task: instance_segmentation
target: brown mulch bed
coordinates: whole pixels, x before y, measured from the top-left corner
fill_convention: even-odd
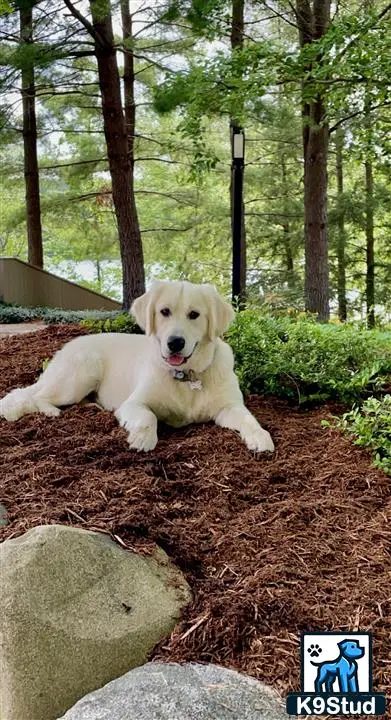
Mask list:
[[[155,649],[154,658],[178,661],[188,660],[211,661],[246,672],[274,686],[281,693],[299,689],[299,633],[303,630],[372,630],[374,639],[374,688],[391,692],[391,480],[371,466],[369,456],[333,430],[322,430],[320,422],[333,408],[323,407],[305,411],[292,408],[282,401],[251,397],[247,405],[271,432],[277,446],[274,456],[252,457],[235,434],[208,424],[177,430],[162,427],[156,451],[143,455],[128,450],[125,435],[111,414],[91,405],[68,408],[56,420],[40,416],[26,417],[14,424],[0,420],[0,499],[9,511],[11,523],[0,531],[3,539],[17,536],[38,523],[61,523],[111,532],[127,547],[148,550],[148,543],[157,542],[184,572],[194,592],[194,601],[171,636]],[[50,327],[38,334],[0,339],[0,398],[9,388],[33,382],[45,359],[66,340],[80,332],[79,328]]]

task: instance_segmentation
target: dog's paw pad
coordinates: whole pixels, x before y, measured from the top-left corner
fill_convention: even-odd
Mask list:
[[[307,650],[311,657],[319,657],[322,651],[322,648],[317,644],[311,644]]]

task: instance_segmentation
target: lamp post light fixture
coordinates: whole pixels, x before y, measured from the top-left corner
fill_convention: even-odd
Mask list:
[[[245,292],[245,247],[244,228],[243,205],[243,188],[244,168],[245,146],[245,136],[243,130],[238,126],[231,126],[231,143],[232,153],[231,176],[231,218],[232,240],[232,300],[238,304],[239,308],[243,307]]]
[[[233,159],[239,160],[240,159],[244,160],[244,132],[241,130],[236,128],[232,133],[233,141],[233,145],[232,149]]]

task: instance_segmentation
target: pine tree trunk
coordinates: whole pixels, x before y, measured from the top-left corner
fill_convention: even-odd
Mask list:
[[[286,276],[288,288],[294,291],[295,285],[294,262],[291,247],[291,238],[290,223],[284,223],[282,227],[284,235],[284,243],[286,266]]]
[[[365,190],[366,212],[366,224],[365,228],[366,238],[366,297],[367,319],[368,328],[371,329],[375,327],[375,259],[374,246],[375,242],[374,235],[373,187],[373,168],[371,160],[367,159],[365,163]]]
[[[371,113],[371,100],[368,88],[365,93],[364,116],[364,121],[366,132],[366,150],[365,173],[365,198],[366,220],[365,224],[366,246],[366,301],[367,325],[369,329],[375,328],[375,249],[374,226],[374,208],[373,185],[373,173],[372,156],[374,140]],[[369,9],[373,7],[373,0],[365,0],[365,7]]]
[[[286,262],[287,283],[290,290],[294,290],[295,286],[294,258],[293,256],[291,240],[291,229],[290,224],[288,221],[283,224],[284,243],[284,247]],[[281,147],[279,149],[280,154],[281,172],[281,187],[283,198],[283,211],[287,216],[289,209],[287,206],[289,199],[289,191],[287,179],[286,165],[284,153]]]
[[[338,200],[338,223],[337,246],[337,283],[338,305],[338,315],[341,322],[345,322],[347,318],[346,283],[345,244],[346,237],[345,230],[345,216],[343,204],[344,202],[343,194],[344,190],[343,164],[344,131],[338,127],[335,138],[336,160],[337,194]]]
[[[134,84],[135,80],[134,69],[134,57],[133,52],[130,47],[130,43],[132,40],[132,18],[129,8],[129,0],[121,0],[121,8],[122,30],[125,50],[124,51],[124,69],[123,74],[125,119],[131,165],[133,175],[134,157],[134,146],[136,118],[136,107],[134,93]]]
[[[368,328],[371,329],[375,327],[375,249],[374,226],[374,209],[373,186],[373,167],[371,158],[373,149],[373,134],[371,114],[371,102],[368,96],[365,99],[365,106],[364,121],[366,132],[366,150],[365,173],[365,212],[366,260],[366,301],[367,323]]]
[[[96,267],[97,281],[99,289],[99,292],[101,292],[101,287],[102,277],[100,260],[96,260]]]
[[[21,71],[21,90],[23,114],[24,169],[26,197],[27,223],[28,249],[28,262],[39,267],[43,268],[43,251],[41,217],[39,177],[37,147],[37,129],[35,105],[36,97],[34,66],[26,64]],[[33,40],[33,20],[32,7],[25,6],[20,12],[20,38],[21,44],[31,44]]]
[[[126,127],[122,105],[120,80],[114,44],[112,21],[110,10],[102,18],[102,6],[99,0],[91,0],[90,5],[94,31],[99,40],[95,40],[95,48],[102,101],[104,128],[112,185],[112,193],[118,228],[123,276],[123,308],[128,309],[135,298],[145,291],[143,252],[135,203],[132,171]]]
[[[244,18],[244,0],[232,0],[231,50],[243,48]],[[246,239],[245,216],[245,210],[244,201],[242,201],[241,216],[240,259],[239,257],[240,268],[239,285],[240,283],[239,302],[239,306],[244,307],[246,295]],[[234,182],[233,173],[236,171],[233,169],[231,174],[230,191],[230,203],[231,221],[232,237],[234,233]],[[238,118],[231,118],[230,125],[230,129],[231,137],[233,137],[234,133],[242,131]],[[242,183],[243,181],[244,171],[243,167],[242,176]]]
[[[328,246],[327,239],[327,184],[328,128],[325,121],[325,110],[323,98],[319,95],[308,102],[304,102],[302,107],[303,127],[304,185],[305,264],[305,294],[306,310],[317,315],[318,320],[326,322],[329,318]],[[312,8],[309,0],[297,0],[297,17],[300,41],[302,47],[321,38],[327,31],[330,14],[330,0],[314,0]]]
[[[328,140],[328,127],[322,127],[314,128],[310,126],[308,144],[306,150],[304,180],[305,243],[305,286],[306,308],[310,313],[316,313],[319,321],[327,321],[329,316],[328,261],[327,232],[327,162]],[[319,100],[314,103],[312,117],[324,117],[323,101]]]

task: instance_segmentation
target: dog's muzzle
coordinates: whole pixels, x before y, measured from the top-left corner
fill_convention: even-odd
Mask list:
[[[163,359],[172,367],[178,367],[186,363],[192,356],[196,348],[198,343],[196,343],[192,351],[188,356],[184,356],[181,352],[173,352],[169,354],[171,355],[166,356],[162,355]]]

